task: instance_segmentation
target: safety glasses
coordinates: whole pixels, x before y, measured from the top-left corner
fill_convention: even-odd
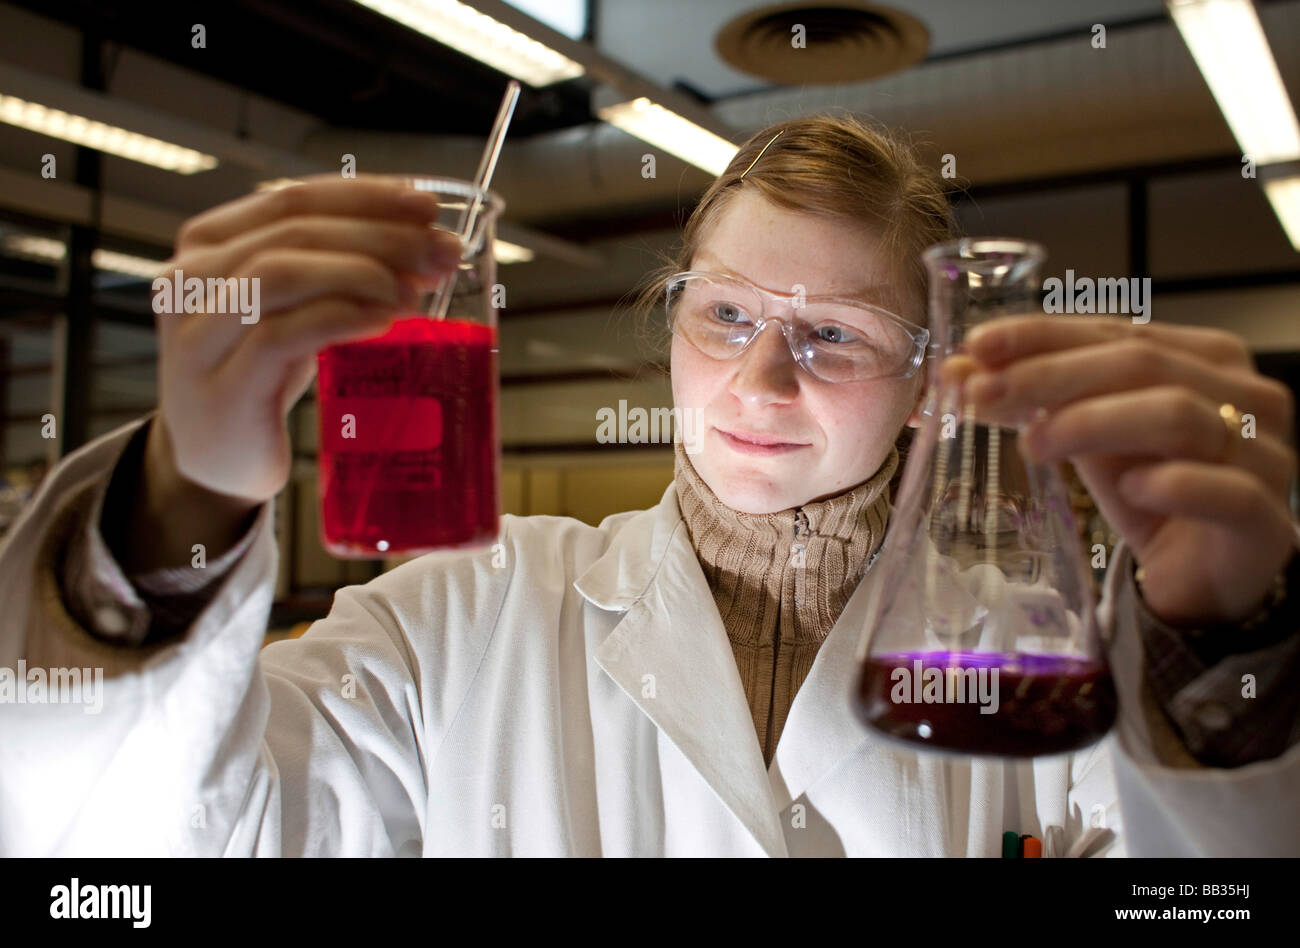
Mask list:
[[[713,359],[731,359],[743,352],[770,322],[779,325],[795,361],[813,376],[828,382],[846,382],[895,377],[910,378],[925,360],[930,332],[884,309],[854,299],[837,297],[808,297],[801,293],[774,293],[739,277],[695,270],[677,273],[666,280],[666,308],[669,328]]]

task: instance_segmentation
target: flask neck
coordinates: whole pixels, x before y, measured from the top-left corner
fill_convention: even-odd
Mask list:
[[[929,274],[929,314],[933,341],[931,357],[940,359],[963,350],[966,337],[974,327],[1002,316],[1042,313],[1042,285],[1039,271],[1046,252],[1040,245],[1026,241],[1003,238],[964,238],[933,246],[922,255]]]

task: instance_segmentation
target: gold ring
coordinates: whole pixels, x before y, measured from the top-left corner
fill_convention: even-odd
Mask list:
[[[1243,413],[1239,411],[1230,403],[1223,403],[1219,406],[1218,413],[1223,423],[1228,440],[1218,460],[1220,464],[1230,463],[1235,457],[1242,430]]]

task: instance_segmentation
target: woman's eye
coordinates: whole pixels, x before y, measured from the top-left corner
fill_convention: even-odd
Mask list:
[[[737,323],[745,321],[746,315],[742,309],[731,304],[722,303],[713,305],[711,311],[714,318],[721,322],[730,323]]]
[[[843,327],[835,325],[824,325],[816,328],[816,335],[819,341],[835,344],[840,344],[855,341],[855,335]]]

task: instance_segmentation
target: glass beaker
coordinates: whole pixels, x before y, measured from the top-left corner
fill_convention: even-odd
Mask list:
[[[318,354],[319,490],[322,541],[327,550],[342,558],[371,558],[491,544],[498,535],[500,448],[497,435],[498,355],[494,244],[496,221],[505,205],[501,198],[466,181],[447,178],[392,176],[397,183],[437,195],[441,209],[433,227],[457,234],[469,223],[455,282],[446,281],[420,299],[416,311],[398,319],[381,335],[326,347]],[[431,318],[427,313],[447,291],[451,293],[444,319]]]
[[[918,747],[980,755],[1026,757],[1070,751],[1091,744],[1106,734],[1116,717],[1117,696],[1099,638],[1092,589],[1064,481],[1056,466],[1028,461],[1017,448],[1018,428],[980,418],[973,403],[963,403],[960,379],[940,377],[939,366],[949,354],[964,352],[967,333],[976,325],[1004,315],[1042,315],[1040,267],[1046,255],[1041,245],[1008,238],[964,238],[932,246],[922,255],[930,277],[931,348],[926,396],[927,416],[909,451],[888,533],[874,569],[878,571],[857,656],[862,665],[853,706],[860,719],[883,734]]]

